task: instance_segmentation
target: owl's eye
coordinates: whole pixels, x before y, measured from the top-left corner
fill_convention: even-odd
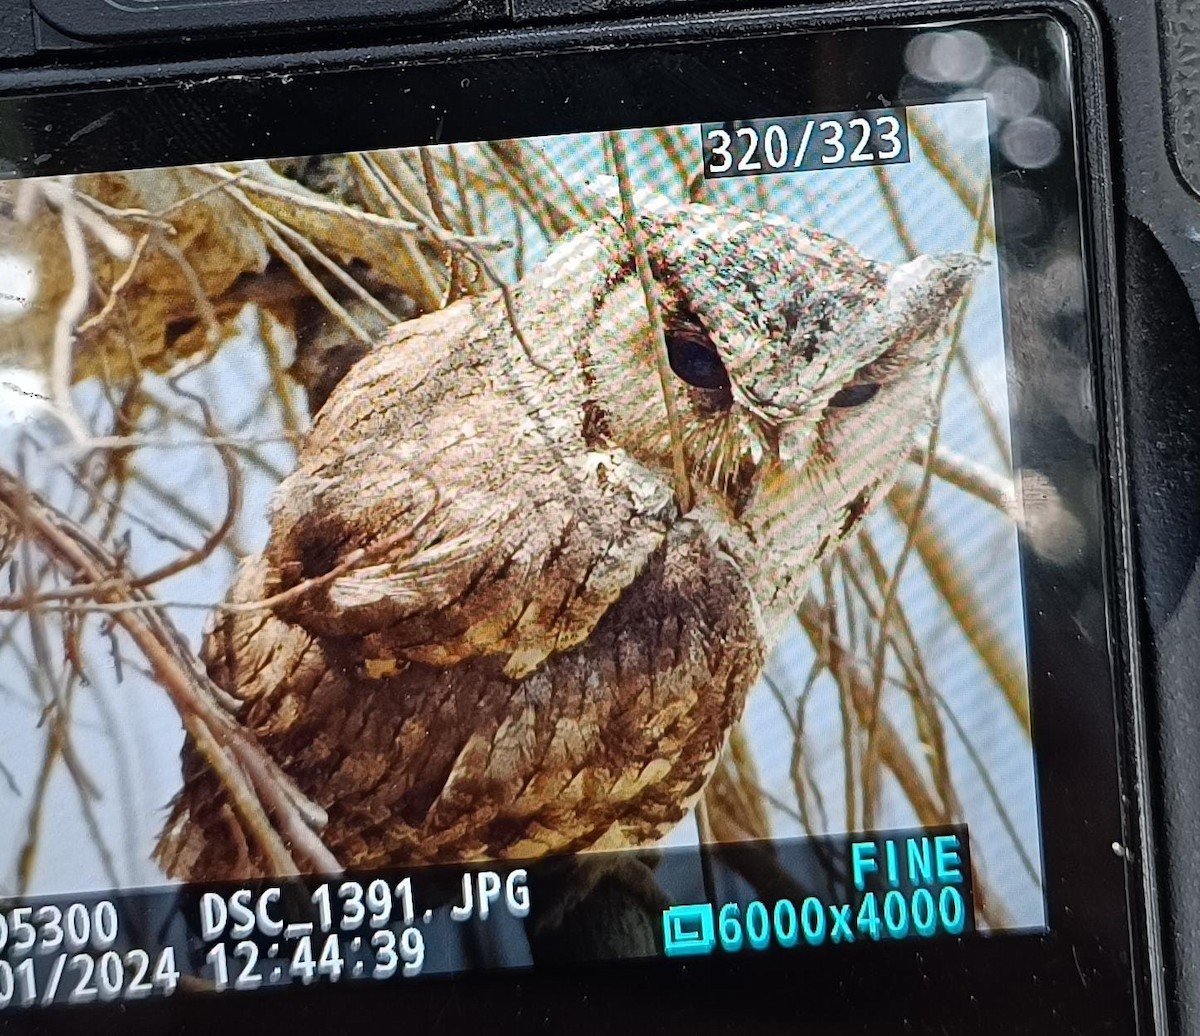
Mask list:
[[[712,342],[701,329],[686,328],[681,330],[668,331],[666,337],[669,363],[674,373],[688,384],[701,389],[717,390],[726,389],[730,386],[729,376]]]
[[[853,383],[844,387],[833,395],[829,402],[829,406],[837,408],[850,408],[862,406],[874,398],[880,389],[880,384],[873,382],[863,382],[861,383]]]

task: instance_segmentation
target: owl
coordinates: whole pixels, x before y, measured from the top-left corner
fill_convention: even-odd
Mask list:
[[[331,391],[274,499],[266,548],[243,563],[229,597],[238,606],[277,597],[274,607],[225,609],[211,622],[202,655],[213,680],[240,703],[239,720],[329,819],[320,836],[342,865],[357,868],[539,856],[653,843],[684,817],[703,789],[768,653],[802,597],[813,568],[848,538],[894,482],[919,429],[929,418],[949,347],[946,324],[980,265],[970,255],[923,256],[895,267],[871,260],[844,242],[774,215],[658,202],[635,213],[654,279],[691,498],[684,507],[672,478],[672,442],[648,305],[625,224],[614,214],[567,237],[505,297],[493,291],[398,325]],[[263,873],[265,863],[242,832],[221,785],[195,750],[185,749],[183,785],[157,851],[167,873],[190,880],[240,879]]]

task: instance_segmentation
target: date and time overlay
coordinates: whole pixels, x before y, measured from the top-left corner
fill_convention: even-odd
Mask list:
[[[536,905],[551,908],[562,893],[561,873],[542,883],[540,862],[522,866],[463,869],[432,867],[401,873],[248,882],[240,886],[184,886],[0,905],[0,1012],[70,1005],[131,1002],[191,992],[251,991],[292,986],[401,982],[423,975],[533,965],[524,927]],[[657,951],[667,959],[726,954],[811,952],[828,945],[960,937],[975,930],[968,836],[963,827],[869,835],[828,836],[760,844],[794,880],[797,894],[768,902],[738,893],[746,888],[715,846],[706,848],[708,871],[724,875],[715,889],[703,882],[699,849],[664,849],[653,862],[656,880],[675,904],[662,910]],[[506,953],[483,960],[461,950],[466,936],[502,945]],[[607,854],[590,854],[584,865],[604,867]],[[720,898],[700,901],[707,888]]]

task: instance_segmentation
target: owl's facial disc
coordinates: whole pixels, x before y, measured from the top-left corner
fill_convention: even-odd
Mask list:
[[[847,243],[777,216],[689,205],[640,213],[657,292],[682,439],[693,478],[726,495],[736,510],[750,497],[764,465],[802,468],[831,456],[832,446],[852,451],[852,440],[865,429],[904,450],[932,400],[933,372],[948,345],[942,328],[979,264],[969,257],[921,258],[894,268],[867,258]],[[602,395],[609,419],[604,426],[613,441],[654,463],[669,464],[672,436],[662,408],[645,403],[656,395],[658,374],[639,345],[646,331],[635,331],[645,298],[626,255],[622,277],[611,279],[597,327],[630,327],[629,348],[611,351],[599,335],[588,337],[589,383]],[[617,256],[628,248],[622,227],[610,227]]]
[[[673,374],[687,386],[685,412],[695,468],[711,485],[748,487],[763,460],[771,457],[789,466],[827,465],[836,454],[849,466],[858,453],[903,453],[933,400],[937,372],[948,348],[944,325],[980,265],[972,256],[921,257],[891,270],[856,257],[856,265],[827,269],[810,261],[796,276],[791,296],[776,316],[757,314],[753,324],[709,299],[694,300],[677,294],[664,318],[668,356]]]

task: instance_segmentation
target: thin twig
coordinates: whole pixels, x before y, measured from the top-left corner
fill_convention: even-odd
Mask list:
[[[70,193],[64,191],[59,202],[63,238],[66,245],[71,269],[71,286],[58,312],[51,345],[50,391],[57,416],[72,437],[81,444],[89,438],[89,432],[76,410],[71,395],[74,365],[74,350],[77,328],[87,308],[90,295],[91,277],[87,252],[76,205]],[[66,180],[65,185],[69,187],[72,181]]]
[[[23,896],[27,893],[31,882],[45,809],[45,801],[54,767],[59,757],[64,728],[61,723],[53,722],[49,726],[41,763],[35,783],[26,828],[26,835],[17,856],[17,894]]]
[[[521,168],[524,174],[523,164],[505,142],[494,142],[481,145],[481,153],[498,175],[501,190],[515,203],[525,209],[545,239],[554,240],[570,230],[573,225],[572,219],[554,204],[555,194],[551,191],[535,190],[530,183],[514,174],[514,168]]]
[[[307,208],[332,216],[359,222],[372,227],[415,234],[448,246],[466,248],[470,246],[483,249],[502,250],[510,246],[508,241],[499,237],[453,235],[443,231],[431,231],[429,227],[419,222],[409,222],[330,201],[315,195],[307,195],[265,182],[241,171],[234,173],[217,166],[205,165],[193,167],[198,172],[221,179],[227,184],[237,184],[243,190],[276,198],[302,209]]]
[[[374,346],[375,338],[361,326],[312,273],[297,252],[286,243],[281,235],[269,222],[264,220],[262,230],[273,251],[281,258],[295,277],[358,341],[369,348]]]
[[[44,593],[34,602],[18,598],[0,599],[0,612],[15,607],[23,610],[59,601],[102,596],[113,590],[120,590],[126,593],[149,587],[200,564],[219,549],[234,526],[241,509],[243,495],[241,472],[233,451],[227,446],[217,444],[217,449],[226,475],[227,501],[224,515],[219,525],[209,533],[204,542],[183,555],[136,579],[123,578],[111,579],[103,585],[90,584]],[[205,426],[210,435],[206,442],[217,443],[222,437],[208,404],[202,397],[181,387],[175,379],[169,379],[175,390],[196,404],[202,413]]]
[[[891,223],[907,259],[911,260],[920,254],[900,210],[899,200],[886,168],[877,164],[873,169],[880,192]]]
[[[547,375],[556,376],[556,372],[538,360],[519,323],[513,290],[494,269],[485,254],[464,238],[450,234],[439,227],[398,191],[391,181],[368,156],[363,156],[364,162],[394,202],[415,218],[425,223],[429,232],[450,247],[463,249],[484,273],[492,284],[500,291],[510,328],[530,363]]]
[[[868,584],[855,567],[853,555],[844,552],[840,560],[843,572],[856,588],[860,599],[879,629],[880,635],[888,637],[888,645],[904,670],[907,682],[888,680],[905,692],[911,702],[918,737],[928,753],[936,790],[950,818],[961,815],[961,805],[952,779],[944,730],[934,694],[919,644],[901,604],[894,610],[892,623],[886,630],[879,626],[880,613],[869,591]],[[869,568],[876,590],[882,598],[888,579],[887,572],[868,530],[863,530],[858,537],[858,547]],[[894,636],[893,630],[899,630],[902,643]]]
[[[459,148],[451,148],[448,152],[449,161],[456,192],[461,220],[468,235],[475,236],[475,230],[474,221],[459,159]]]
[[[399,240],[404,254],[407,277],[402,278],[392,277],[393,282],[404,287],[407,294],[411,296],[419,312],[433,312],[441,307],[445,290],[441,278],[442,271],[431,263],[417,240],[403,235]],[[348,163],[361,193],[372,200],[376,206],[391,218],[399,219],[401,211],[391,191],[383,185],[388,178],[373,157],[363,153],[354,153],[348,156]]]
[[[617,180],[625,232],[631,246],[644,297],[649,322],[650,340],[667,417],[676,494],[681,510],[686,513],[692,507],[692,491],[669,365],[664,325],[645,240],[637,221],[627,160],[622,139],[618,133],[610,132],[606,136],[609,157]]]
[[[901,736],[884,714],[877,717],[878,758],[896,778],[922,826],[936,826],[946,822],[945,810],[934,801],[921,776],[919,767],[908,751]],[[853,659],[845,655],[839,643],[824,637],[825,622],[821,607],[810,596],[802,602],[797,612],[802,627],[815,647],[824,643],[831,657],[837,659],[837,669],[831,664],[830,669],[841,674],[844,682],[840,682],[861,725],[866,725],[872,718],[872,691],[865,674]]]
[[[259,218],[264,220],[277,230],[284,237],[294,242],[315,259],[323,268],[380,317],[389,326],[400,323],[400,318],[346,271],[343,265],[333,260],[304,234],[289,225],[285,222],[255,206],[255,210]]]
[[[418,151],[421,166],[431,210],[443,229],[453,232],[454,228],[447,212],[437,174],[429,148],[421,147]],[[457,251],[446,249],[449,271],[449,282],[444,305],[449,305],[467,293],[463,282],[462,263],[462,255]]]
[[[270,392],[274,397],[280,413],[280,419],[289,437],[299,437],[303,430],[303,423],[293,400],[292,391],[295,383],[289,380],[284,366],[280,348],[276,340],[273,319],[266,310],[260,309],[258,315],[258,336],[263,348],[270,380]]]
[[[15,796],[20,797],[21,794],[20,789],[11,770],[0,759],[0,777]]]
[[[1017,831],[1004,798],[997,787],[976,746],[956,712],[941,693],[932,687],[933,693],[962,744],[978,775],[1003,827],[1008,835],[1024,870],[1035,887],[1040,888],[1042,881],[1038,868],[1029,855]]]
[[[712,863],[710,847],[716,842],[708,812],[708,805],[703,794],[697,802],[693,812],[697,829],[702,882],[707,900],[711,902],[717,902],[716,883]]]
[[[47,179],[40,182],[40,189],[47,200],[62,210],[68,206],[72,211],[72,216],[114,258],[121,260],[129,258],[133,247],[128,237],[100,215],[78,204],[81,195],[73,189],[74,177],[63,177],[55,179]]]
[[[1023,666],[1005,649],[1002,638],[964,576],[964,568],[951,554],[940,529],[930,516],[921,510],[919,490],[901,480],[889,494],[888,503],[898,518],[911,532],[912,546],[963,634],[997,684],[1017,720],[1027,733],[1031,728],[1028,693]]]
[[[147,233],[140,237],[126,267],[113,283],[110,289],[108,298],[100,310],[82,322],[77,329],[77,334],[83,334],[105,321],[117,304],[122,292],[131,280],[139,265],[151,235]],[[86,195],[77,194],[78,198]]]
[[[193,366],[201,365],[210,361],[215,353],[223,337],[223,333],[220,319],[199,275],[190,260],[181,248],[163,234],[152,236],[152,246],[167,255],[176,265],[182,273],[191,293],[201,320],[205,328],[205,349]]]
[[[918,109],[911,109],[908,122],[910,135],[920,148],[929,163],[948,185],[964,208],[973,215],[979,212],[978,199],[984,191],[978,181],[966,170],[959,165],[956,159],[959,149],[951,148],[936,125]],[[983,232],[985,239],[992,237],[992,229],[984,209]]]
[[[955,360],[963,379],[976,401],[984,420],[995,451],[1005,469],[1011,470],[1012,459],[1008,436],[996,413],[990,404],[970,358],[965,350],[956,350]]]

